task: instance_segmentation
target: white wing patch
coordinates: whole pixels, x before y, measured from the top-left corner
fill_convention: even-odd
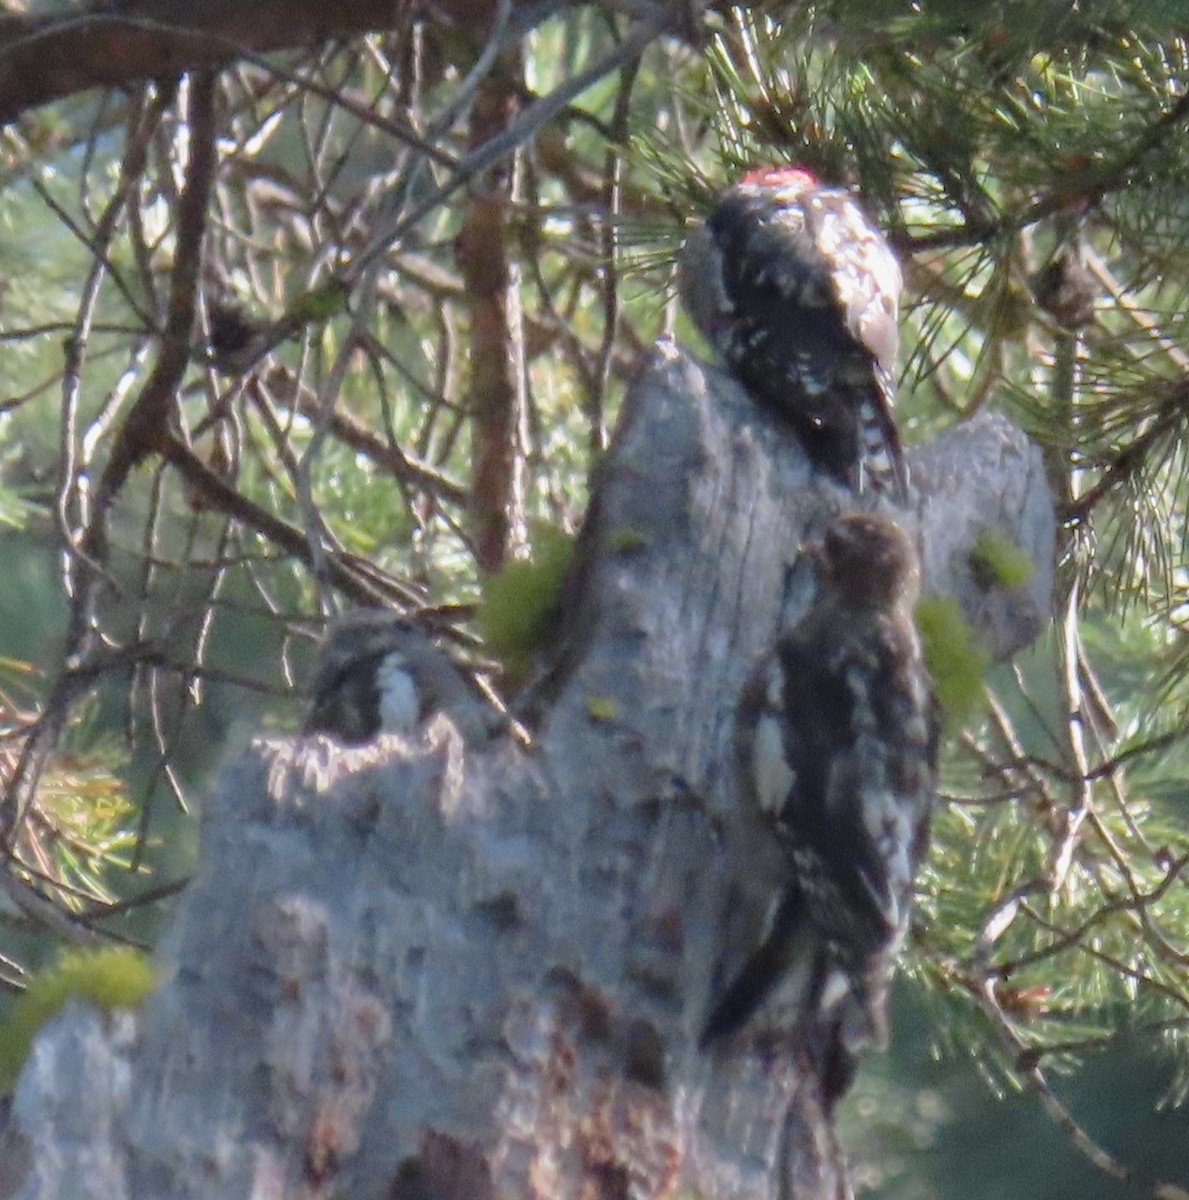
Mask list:
[[[400,653],[392,652],[385,656],[377,671],[377,682],[380,700],[379,706],[381,730],[385,732],[405,732],[414,729],[420,715],[420,701],[417,687],[404,658]]]
[[[833,969],[829,973],[822,987],[819,1001],[820,1011],[824,1013],[828,1013],[843,1000],[851,989],[851,983],[845,972],[839,969]]]
[[[762,810],[776,816],[782,811],[795,782],[795,774],[789,765],[783,741],[782,722],[774,712],[764,712],[756,724],[752,769],[756,798]]]

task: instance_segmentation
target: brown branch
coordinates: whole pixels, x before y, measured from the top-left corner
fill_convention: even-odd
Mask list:
[[[305,386],[286,368],[276,365],[270,369],[264,382],[284,405],[317,421],[326,420],[329,434],[371,461],[402,484],[424,491],[449,504],[461,506],[466,504],[469,494],[466,488],[443,471],[408,453],[394,441],[379,436],[361,420],[342,408],[336,408],[326,417],[321,410],[318,397],[313,390]]]
[[[235,518],[301,561],[309,564],[313,560],[309,542],[304,532],[251,501],[214,472],[177,438],[167,434],[157,448],[161,454],[182,476],[186,483],[198,491],[211,508]],[[365,573],[365,563],[356,565],[332,556],[327,558],[326,565],[331,582],[357,604],[374,605],[386,599],[395,600],[404,605],[413,606],[418,600],[391,580],[383,587],[373,574],[370,580]]]
[[[193,78],[187,120],[190,138],[190,154],[186,182],[179,201],[177,238],[169,307],[158,361],[122,426],[97,488],[95,516],[84,540],[84,550],[98,559],[104,558],[107,514],[131,472],[164,438],[173,402],[189,360],[189,341],[193,325],[208,202],[217,163],[214,110],[216,78],[212,73]]]
[[[371,31],[402,27],[411,20],[410,7],[390,0],[337,0],[332,5],[311,0],[256,0],[248,5],[231,0],[126,0],[118,14],[11,16],[0,19],[0,123],[9,123],[31,108],[95,87],[111,87],[223,66],[244,52],[260,53],[303,46]],[[453,0],[434,9],[466,17],[470,23],[485,23],[490,8],[485,0]]]
[[[469,406],[474,417],[472,515],[477,562],[482,571],[498,571],[508,551],[509,535],[517,520],[518,422],[522,411],[523,339],[507,250],[507,214],[513,187],[510,164],[488,174],[486,189],[469,200],[463,225],[454,246],[471,316]],[[473,112],[470,132],[472,149],[480,149],[504,131],[515,114],[516,99],[500,73],[481,83]]]

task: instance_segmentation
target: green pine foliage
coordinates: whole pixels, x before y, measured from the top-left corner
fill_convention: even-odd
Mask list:
[[[18,859],[40,863],[36,877],[64,891],[64,904],[74,913],[91,906],[103,907],[116,899],[116,882],[134,872],[138,846],[134,804],[120,775],[121,755],[111,739],[98,728],[94,713],[83,712],[54,757],[46,764],[38,794],[37,818],[20,829]],[[19,750],[19,731],[25,727],[45,681],[41,672],[29,662],[12,658],[0,658],[0,734]],[[0,775],[11,771],[17,757],[11,749],[0,757]]]

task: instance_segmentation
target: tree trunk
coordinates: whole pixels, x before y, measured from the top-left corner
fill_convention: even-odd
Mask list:
[[[813,581],[794,569],[799,546],[851,498],[810,471],[792,434],[773,424],[724,376],[665,346],[630,388],[611,451],[599,471],[551,670],[537,686],[537,744],[467,746],[443,717],[414,742],[391,736],[356,751],[323,740],[264,739],[224,774],[205,812],[202,862],[158,954],[167,980],[138,1013],[107,1020],[75,1004],[43,1031],[17,1090],[6,1146],[7,1195],[34,1198],[219,1197],[421,1200],[645,1200],[656,1197],[831,1199],[849,1194],[846,1170],[815,1080],[795,1061],[696,1047],[709,998],[745,933],[756,926],[784,868],[776,850],[741,826],[733,800],[730,743],[736,698],[752,662],[804,605]],[[1001,656],[1031,640],[1043,624],[1051,585],[1054,521],[1038,453],[1000,417],[982,416],[909,459],[922,493],[905,523],[920,529],[927,589],[956,595]],[[1037,567],[1025,590],[977,584],[967,564],[969,546],[989,526],[1029,552]]]

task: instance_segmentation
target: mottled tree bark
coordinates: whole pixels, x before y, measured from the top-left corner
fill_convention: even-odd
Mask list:
[[[800,544],[849,498],[811,473],[792,435],[772,424],[726,379],[667,347],[643,371],[629,393],[610,453],[600,468],[554,670],[537,694],[541,723],[533,750],[506,741],[467,747],[442,717],[416,742],[391,737],[363,750],[343,750],[324,740],[264,739],[224,774],[205,813],[202,863],[159,953],[166,981],[140,1012],[110,1021],[73,1006],[44,1031],[17,1090],[5,1151],[7,1194],[25,1198],[267,1197],[414,1200],[645,1200],[662,1197],[833,1199],[848,1193],[845,1165],[813,1079],[794,1061],[696,1045],[725,946],[756,920],[782,868],[777,852],[739,824],[728,752],[735,704],[748,668],[813,587],[794,566]],[[1038,453],[1000,417],[983,416],[912,457],[928,588],[957,594],[1002,655],[1030,640],[1042,625],[1051,584],[1054,522]],[[995,527],[1031,553],[1038,566],[1026,590],[991,594],[971,579],[965,552],[984,527]]]

